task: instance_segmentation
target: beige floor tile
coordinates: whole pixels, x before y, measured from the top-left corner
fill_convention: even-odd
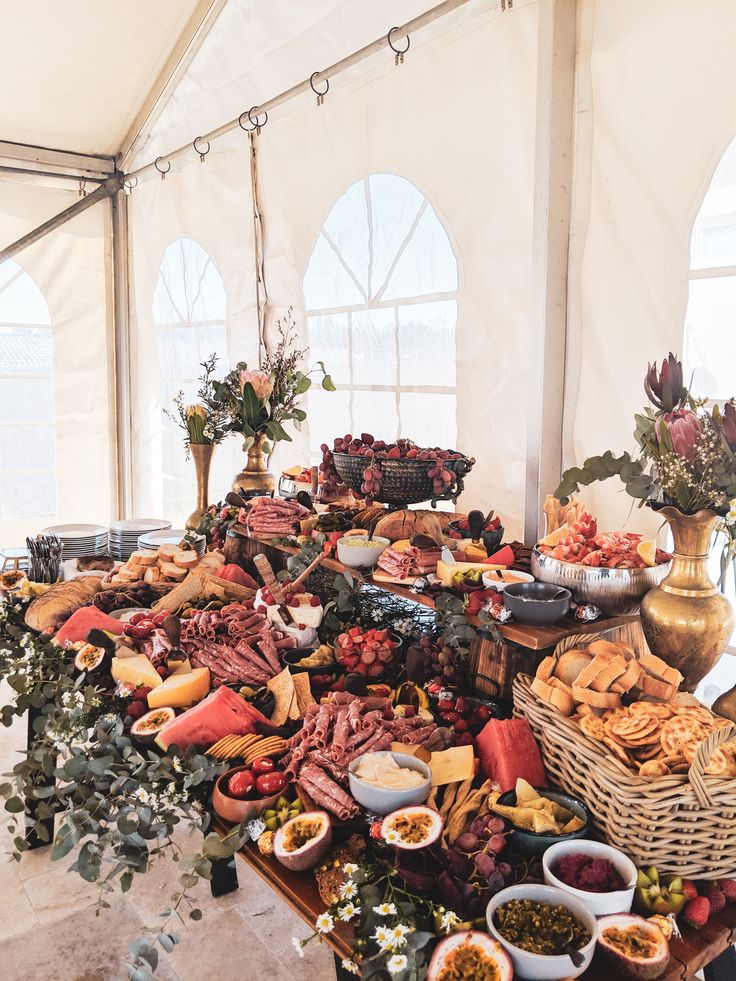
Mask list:
[[[23,886],[41,924],[50,923],[66,917],[72,912],[83,910],[95,904],[99,893],[98,887],[93,883],[88,883],[76,873],[67,871],[68,863],[65,861],[45,872],[41,872],[23,881]]]
[[[11,863],[0,857],[0,941],[35,929],[38,922],[36,914],[26,894],[21,880],[18,874],[17,863]]]
[[[0,943],[0,975],[4,981],[113,981],[125,976],[124,962],[129,944],[140,936],[142,930],[140,921],[126,901],[119,899],[97,917],[92,909],[82,911],[48,926],[44,929]],[[158,976],[163,981],[177,981],[175,972],[163,956]]]
[[[292,981],[292,976],[278,959],[260,940],[235,910],[227,910],[194,924],[181,934],[181,942],[167,957],[181,981],[212,981],[213,976],[219,981],[255,981],[259,979],[270,981]],[[300,973],[301,981],[318,981],[318,977],[310,978],[305,974]]]

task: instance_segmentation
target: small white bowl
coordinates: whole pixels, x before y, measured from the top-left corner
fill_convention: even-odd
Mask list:
[[[151,609],[147,608],[124,608],[122,609],[114,610],[108,615],[112,618],[127,624],[135,614],[142,613],[150,618],[154,615]]]
[[[499,570],[495,571],[490,571],[483,573],[482,577],[483,585],[489,589],[494,589],[501,594],[509,583],[524,582],[534,582],[534,577],[530,574],[514,570]]]
[[[633,862],[622,852],[604,843],[588,840],[578,840],[569,842],[560,842],[549,847],[542,856],[542,860],[545,882],[569,894],[584,903],[593,915],[597,917],[618,913],[628,913],[632,907],[637,878],[637,869]],[[572,853],[581,853],[597,858],[606,858],[614,865],[626,884],[626,889],[603,893],[592,892],[571,887],[555,876],[552,869],[563,856]]]
[[[374,536],[369,539],[367,535],[363,536],[348,536],[337,540],[337,553],[338,561],[351,568],[366,568],[375,566],[381,553],[391,544],[389,539],[381,537]],[[373,545],[355,544],[344,544],[348,542],[352,543],[361,542],[362,538],[378,544]]]
[[[504,948],[512,960],[515,978],[531,981],[560,981],[560,979],[577,978],[587,970],[593,958],[598,932],[597,921],[584,904],[571,895],[551,886],[531,884],[508,887],[498,892],[489,902],[486,915],[489,932]],[[539,955],[524,950],[508,942],[498,931],[493,921],[495,909],[514,899],[520,900],[527,899],[566,906],[591,934],[591,940],[579,951],[584,959],[581,967],[575,967],[569,955]]]
[[[390,753],[401,767],[419,771],[424,778],[424,782],[416,787],[401,790],[380,787],[362,780],[353,772],[362,757],[358,757],[349,764],[349,781],[350,793],[359,804],[372,813],[386,815],[400,808],[424,803],[428,798],[431,788],[431,769],[425,762],[412,755],[397,753]]]

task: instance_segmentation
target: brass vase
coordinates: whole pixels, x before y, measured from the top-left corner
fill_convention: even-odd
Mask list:
[[[662,583],[644,595],[641,607],[641,622],[646,639],[652,651],[681,672],[684,678],[682,689],[692,692],[701,680],[715,665],[730,639],[734,622],[734,615],[730,604],[711,580],[708,569],[708,559],[711,539],[719,518],[712,510],[702,510],[693,515],[686,515],[672,507],[665,507],[658,512],[669,522],[674,540],[674,553],[671,570]]]
[[[197,507],[186,520],[185,525],[186,529],[191,530],[197,529],[208,506],[208,497],[209,491],[208,487],[211,463],[217,444],[190,444],[189,448],[194,461],[197,484]]]
[[[255,436],[254,441],[247,453],[247,464],[245,469],[236,475],[231,489],[246,496],[258,496],[269,495],[274,492],[276,484],[274,476],[268,469],[263,451],[263,444],[266,439],[265,434],[260,433]]]

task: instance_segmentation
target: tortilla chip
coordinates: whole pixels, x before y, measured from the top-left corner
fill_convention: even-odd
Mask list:
[[[558,825],[552,816],[544,812],[534,812],[533,821],[533,829],[535,833],[557,833],[558,829]]]
[[[570,821],[574,816],[573,812],[558,803],[551,801],[551,811],[554,817],[559,824],[564,824]]]
[[[564,834],[580,830],[585,824],[584,820],[576,815],[575,814],[563,827],[560,833]]]
[[[516,784],[515,793],[516,791],[516,800],[518,805],[522,805],[535,800],[541,799],[536,790],[523,778],[518,778]]]
[[[268,681],[267,686],[274,694],[275,704],[270,721],[275,726],[282,726],[290,716],[291,705],[295,692],[292,676],[287,666],[280,673]]]

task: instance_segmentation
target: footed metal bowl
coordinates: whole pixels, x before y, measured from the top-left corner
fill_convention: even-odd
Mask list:
[[[594,604],[604,613],[610,615],[620,615],[638,612],[643,597],[647,592],[661,583],[670,570],[670,562],[651,567],[632,569],[592,567],[556,559],[542,553],[535,546],[531,555],[531,571],[536,580],[557,584],[570,590],[576,602]]]

